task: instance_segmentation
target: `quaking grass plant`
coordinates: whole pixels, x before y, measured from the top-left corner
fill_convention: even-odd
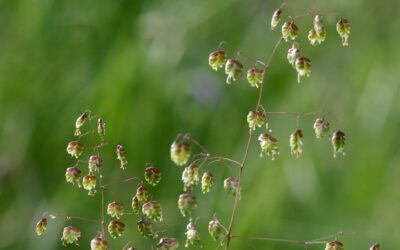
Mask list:
[[[325,42],[327,34],[323,19],[323,15],[313,8],[303,15],[291,16],[282,21],[283,4],[272,14],[271,25],[272,31],[281,24],[281,36],[276,43],[266,61],[257,59],[239,51],[231,57],[222,49],[223,43],[219,45],[218,49],[209,55],[209,64],[213,70],[225,69],[226,83],[231,85],[245,76],[250,86],[259,90],[254,109],[249,111],[247,116],[248,130],[248,137],[241,161],[211,153],[188,133],[177,135],[170,148],[170,156],[173,163],[180,167],[186,166],[182,171],[183,192],[178,198],[177,205],[182,215],[187,221],[185,247],[202,247],[201,238],[196,224],[199,218],[193,216],[198,200],[193,191],[199,187],[205,196],[215,185],[211,170],[203,171],[204,166],[209,166],[215,163],[222,162],[237,167],[238,171],[237,176],[226,176],[223,185],[225,192],[233,198],[233,207],[229,222],[224,224],[215,216],[209,217],[208,228],[210,237],[226,249],[231,249],[231,240],[236,239],[275,241],[304,245],[306,250],[308,245],[321,244],[325,246],[325,250],[343,250],[345,245],[337,239],[341,236],[358,234],[341,232],[314,240],[305,241],[264,237],[252,237],[233,234],[241,193],[243,176],[252,142],[257,136],[260,146],[260,157],[265,156],[273,160],[279,156],[279,140],[273,136],[268,122],[273,116],[288,115],[297,117],[297,126],[289,136],[290,153],[297,158],[303,154],[303,133],[299,125],[299,120],[304,117],[315,116],[313,127],[316,139],[329,138],[334,156],[345,155],[346,134],[338,129],[331,133],[329,118],[336,120],[329,111],[297,112],[277,112],[266,110],[262,104],[263,90],[265,79],[276,51],[284,44],[290,44],[287,54],[287,61],[296,72],[298,83],[311,75],[311,61],[303,52],[300,45],[296,40],[299,35],[300,30],[296,24],[296,19],[312,17],[312,28],[308,33],[308,39],[312,46],[317,46]],[[75,132],[76,139],[68,143],[67,151],[70,156],[76,159],[76,163],[66,169],[65,176],[66,181],[77,188],[81,188],[87,192],[89,196],[101,195],[101,218],[93,219],[76,216],[64,216],[69,221],[80,220],[99,224],[99,233],[94,233],[89,245],[91,250],[102,250],[111,249],[109,240],[123,236],[126,225],[123,221],[126,215],[137,216],[137,232],[150,241],[149,248],[154,249],[152,241],[158,239],[157,250],[179,249],[177,237],[160,237],[161,233],[155,230],[154,224],[162,223],[164,215],[161,204],[149,192],[146,186],[156,186],[161,180],[162,172],[151,164],[145,166],[143,178],[136,176],[105,184],[101,173],[102,165],[102,155],[99,151],[110,144],[105,141],[106,129],[104,120],[87,110],[76,119]],[[119,201],[106,201],[104,194],[111,185],[126,183],[133,181],[138,182],[136,193],[132,195],[131,205],[127,206]],[[63,230],[61,240],[62,245],[78,244],[81,233],[80,229],[73,225],[68,225]],[[341,18],[335,25],[343,46],[349,46],[350,25],[347,19]],[[41,235],[45,232],[49,219],[56,219],[55,213],[44,212],[36,226],[37,235]],[[129,166],[124,147],[120,144],[115,146],[115,154],[123,172]],[[97,142],[92,146],[93,154],[83,161],[81,157],[86,147],[80,140],[87,136],[93,136]],[[241,60],[243,56],[255,64],[245,72]],[[136,249],[131,241],[122,248],[128,250]],[[370,250],[380,250],[380,245],[376,243],[371,246]],[[87,171],[80,170],[82,163],[87,165]],[[93,124],[97,118],[97,129]]]

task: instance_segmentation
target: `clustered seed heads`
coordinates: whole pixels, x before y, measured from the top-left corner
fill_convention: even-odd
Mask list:
[[[171,156],[171,160],[178,166],[182,166],[185,165],[190,157],[191,153],[191,145],[185,142],[176,142],[175,140],[171,146],[170,152]]]
[[[97,137],[98,142],[93,148],[95,155],[88,156],[87,160],[80,160],[84,150],[83,144],[78,140],[72,141],[68,143],[67,150],[68,154],[77,159],[75,165],[66,169],[65,174],[66,182],[80,187],[82,185],[84,190],[91,196],[95,195],[97,182],[99,183],[102,196],[102,208],[105,204],[104,197],[104,192],[110,185],[120,183],[136,180],[140,181],[131,203],[133,214],[140,215],[141,219],[137,223],[137,227],[140,234],[149,239],[158,238],[158,234],[153,229],[153,224],[149,221],[159,222],[163,220],[163,215],[161,206],[159,202],[154,200],[149,201],[150,195],[142,180],[137,177],[133,177],[109,184],[102,184],[102,179],[101,168],[103,160],[100,156],[100,149],[109,143],[104,142],[105,130],[105,122],[98,117],[97,132],[93,127],[83,133],[80,130],[85,122],[92,119],[91,111],[87,111],[76,120],[76,136],[79,130],[79,139],[85,136],[92,135]],[[124,208],[122,203],[114,201],[106,205],[106,211],[102,212],[103,217],[105,212],[113,218],[106,227],[104,220],[98,220],[101,225],[101,233],[91,240],[90,245],[90,250],[109,250],[108,243],[105,239],[104,233],[106,229],[112,238],[120,237],[124,233],[126,225],[120,219],[124,214]],[[171,157],[176,163],[181,165],[185,164],[190,157],[190,145],[186,143],[187,137],[182,137],[182,141],[178,141],[171,148]],[[81,235],[80,229],[72,226],[65,227],[61,239],[63,245],[72,244],[76,244]],[[150,185],[155,186],[161,181],[161,171],[148,163],[144,171],[144,178]],[[187,187],[198,184],[200,180],[198,169],[193,163],[188,175],[189,181]],[[179,243],[173,238],[163,238],[156,249],[176,249]],[[116,150],[117,158],[120,162],[121,168],[125,170],[128,163],[123,145],[117,145]],[[41,235],[45,232],[47,225],[47,219],[44,215],[36,225],[36,234]],[[82,173],[78,166],[82,163],[88,164],[88,172],[86,176],[81,177]],[[93,221],[97,221],[77,216],[66,216],[67,219],[72,219]],[[186,213],[190,215],[190,203],[186,209]],[[55,218],[53,214],[49,214],[49,218]],[[191,236],[195,245],[195,236]],[[134,246],[127,249],[135,250]],[[197,169],[197,178],[195,172]]]
[[[328,134],[330,126],[329,122],[322,118],[317,118],[315,122],[313,127],[315,132],[316,138],[322,138],[324,137]]]
[[[116,218],[119,219],[123,216],[124,212],[123,204],[115,201],[109,203],[107,207],[107,214],[109,214],[112,218]]]
[[[259,69],[255,67],[251,67],[247,72],[247,79],[249,83],[252,87],[254,87],[258,88],[263,81],[264,77],[264,72],[266,72],[262,69]]]
[[[146,221],[147,220],[142,219],[137,222],[138,230],[142,235],[144,237],[150,239],[156,238],[159,236],[153,230],[152,224],[151,223]]]
[[[68,154],[77,159],[82,155],[84,149],[84,145],[78,141],[72,141],[68,143],[67,150]]]
[[[296,68],[296,60],[301,56],[299,46],[299,44],[295,42],[291,45],[293,46],[288,50],[287,57],[287,58],[289,62],[292,66],[294,68]]]
[[[342,243],[338,241],[331,241],[333,242],[326,243],[326,245],[325,250],[344,250],[344,246],[343,243]]]
[[[141,183],[138,187],[136,191],[136,196],[135,196],[139,202],[143,203],[147,201],[148,201],[149,195],[147,188]]]
[[[63,233],[61,239],[63,245],[65,246],[68,244],[74,244],[78,245],[78,241],[81,235],[81,231],[77,228],[73,226],[69,226],[64,228]]]
[[[348,46],[348,40],[350,32],[351,27],[348,20],[344,18],[341,18],[336,25],[336,28],[338,33],[342,39],[342,45],[344,46]]]
[[[216,219],[214,219],[209,222],[208,227],[209,234],[210,234],[212,238],[222,246],[223,245],[228,233],[224,226]]]
[[[164,237],[166,238],[161,238],[158,244],[157,245],[157,250],[171,250],[178,249],[179,245],[179,242],[174,238]]]
[[[97,131],[99,136],[103,139],[105,135],[105,127],[106,125],[103,119],[102,118],[98,118],[98,126]]]
[[[192,188],[197,186],[200,181],[199,167],[194,163],[192,163],[187,167],[185,168],[182,174],[182,180],[184,184],[184,190],[185,192],[191,190]]]
[[[92,239],[90,243],[91,249],[92,250],[108,250],[108,242],[102,237],[96,237]]]
[[[227,76],[226,81],[227,84],[231,84],[238,79],[242,77],[243,71],[243,65],[236,59],[228,59],[225,65],[225,72]]]
[[[273,160],[279,155],[278,144],[278,140],[272,136],[268,134],[264,133],[260,134],[260,135],[258,139],[260,143],[261,148],[261,152],[260,157],[262,157],[264,153],[265,154]]]
[[[190,220],[188,225],[187,226],[187,231],[185,232],[186,236],[186,240],[185,247],[193,246],[196,247],[202,247],[201,241],[200,239],[200,235],[195,225],[192,220]]]
[[[118,220],[111,220],[108,226],[108,231],[112,238],[116,238],[122,236],[123,233],[125,228],[125,224],[122,222]]]
[[[213,175],[212,173],[208,171],[209,172],[204,172],[203,176],[202,177],[201,183],[202,189],[203,194],[210,192],[211,189],[213,184]]]
[[[141,208],[142,204],[138,199],[136,195],[132,198],[132,204],[131,202],[132,209],[134,214],[139,214],[141,212]]]
[[[78,117],[75,123],[75,127],[76,129],[74,135],[76,136],[80,136],[82,134],[80,130],[80,126],[81,128],[85,123],[88,118],[88,112],[84,112],[81,116]]]
[[[280,19],[281,21],[281,16],[282,12],[281,8],[279,8],[275,11],[274,11],[271,21],[271,29],[274,30],[279,23]]]
[[[178,203],[178,208],[179,208],[181,213],[184,217],[188,216],[192,216],[191,215],[194,209],[197,205],[197,200],[195,196],[191,194],[187,193],[186,194],[182,194],[179,196]]]
[[[336,155],[340,153],[345,156],[345,152],[344,147],[346,139],[345,133],[341,132],[343,131],[337,130],[339,131],[334,132],[331,139],[333,148],[333,154],[335,158],[336,156]]]
[[[295,67],[298,74],[297,80],[299,84],[302,78],[307,77],[307,79],[310,75],[311,71],[311,60],[303,56],[301,56],[297,58],[295,63]]]
[[[94,155],[96,156],[90,156],[89,158],[88,165],[89,173],[93,173],[101,167],[102,163],[103,160],[102,160],[100,156]]]
[[[311,44],[315,46],[325,41],[326,35],[326,31],[324,25],[323,27],[322,18],[324,18],[320,15],[316,15],[314,18],[313,23],[313,30],[312,28],[309,32],[308,39],[309,39]]]
[[[73,184],[71,185],[75,185],[75,184],[79,187],[81,187],[80,181],[81,177],[81,170],[77,167],[70,167],[66,169],[65,177],[67,182]]]
[[[302,131],[299,129],[298,129],[290,135],[290,144],[291,154],[295,155],[296,157],[297,158],[302,155],[303,151],[303,147],[302,136],[303,138]]]
[[[282,27],[281,32],[282,30],[282,37],[286,42],[291,41],[296,39],[298,35],[298,32],[299,28],[295,25],[293,21],[291,22],[285,22]]]
[[[150,185],[155,186],[161,181],[161,172],[160,170],[153,166],[150,166],[145,169],[144,176],[145,179]]]
[[[117,158],[120,162],[120,165],[121,169],[125,170],[128,164],[127,158],[126,158],[125,154],[125,150],[123,146],[119,144],[118,146],[117,144],[116,150]]]
[[[226,53],[224,51],[218,50],[219,51],[212,52],[209,56],[209,64],[216,72],[220,67],[221,69],[224,65],[227,59],[226,57]]]
[[[96,179],[95,175],[92,174],[94,173],[89,173],[89,174],[83,177],[82,182],[83,188],[88,191],[88,195],[90,196],[94,196],[96,192]]]
[[[40,236],[46,231],[47,225],[48,223],[46,218],[42,218],[37,222],[36,227],[36,232],[38,236]]]
[[[178,207],[183,217],[189,217],[185,232],[186,238],[185,247],[202,247],[199,232],[193,220],[192,215],[197,205],[197,198],[191,193],[200,182],[203,194],[210,192],[213,185],[213,174],[209,171],[204,172],[200,181],[200,168],[210,158],[214,158],[212,162],[225,160],[232,163],[237,163],[242,169],[244,164],[225,157],[215,157],[207,152],[199,143],[188,135],[179,135],[170,148],[170,158],[178,166],[185,166],[190,159],[192,152],[190,142],[195,144],[203,151],[194,157],[205,157],[196,159],[183,170],[182,177],[185,193],[180,195],[178,199]],[[87,161],[80,160],[72,167],[66,168],[65,177],[67,182],[80,187],[81,177],[81,171],[78,167],[80,162],[88,162],[88,174],[82,178],[82,186],[92,197],[96,192],[96,174],[98,174],[100,187],[102,194],[102,207],[104,207],[104,191],[109,185],[102,185],[100,169],[103,162],[98,149],[108,144],[103,142],[105,134],[105,121],[101,118],[97,119],[97,134],[100,139],[100,143],[94,147],[95,155],[90,156]],[[141,219],[137,223],[138,232],[145,238],[154,239],[159,237],[158,233],[154,230],[151,221],[158,222],[163,221],[163,211],[160,203],[152,198],[140,178],[134,177],[116,183],[128,182],[137,178],[141,181],[132,200],[131,207],[134,214],[140,215]],[[259,88],[263,84],[265,73],[269,66],[271,58],[281,41],[289,42],[296,40],[299,34],[299,29],[294,22],[295,18],[290,17],[290,21],[284,22],[281,28],[281,38],[274,49],[270,59],[266,63],[257,60],[252,68],[247,70],[247,80],[251,87]],[[238,59],[241,55],[251,59],[251,57],[237,51],[236,57],[228,59],[226,52],[219,49],[209,54],[208,63],[214,71],[224,67],[226,76],[226,83],[231,84],[243,76],[243,65]],[[299,44],[294,41],[287,54],[287,60],[297,72],[297,79],[299,83],[302,78],[309,78],[311,71],[311,61],[301,53]],[[81,129],[88,120],[92,120],[91,111],[86,111],[76,119],[74,135],[79,138],[68,143],[67,150],[68,154],[77,159],[83,154],[84,146],[80,141],[81,137],[91,134],[96,134],[95,128],[82,134]],[[125,225],[120,219],[124,214],[124,207],[121,203],[114,201],[107,205],[107,214],[116,219],[111,220],[107,227],[109,233],[112,238],[121,237],[125,230]],[[247,120],[250,131],[250,140],[252,132],[266,123],[266,128],[271,134],[266,118],[267,113],[260,104],[262,91],[255,110],[248,112]],[[273,160],[279,155],[278,140],[269,134],[261,133],[258,138],[261,149],[261,156],[266,155]],[[312,45],[318,45],[325,41],[326,31],[322,19],[322,15],[315,15],[313,21],[313,27],[308,34],[308,39]],[[232,237],[227,230],[215,217],[208,224],[208,231],[212,238],[221,245]],[[302,131],[298,129],[290,135],[290,152],[298,158],[303,153]],[[240,179],[235,177],[227,177],[223,184],[225,192],[229,195],[239,199],[241,194]],[[345,154],[344,149],[346,138],[345,134],[338,130],[331,135],[334,158],[338,154]],[[63,244],[77,244],[81,234],[79,228],[69,226],[64,228],[61,240]],[[155,186],[161,181],[161,171],[152,165],[147,165],[144,174],[144,178],[148,184]],[[350,25],[347,19],[342,18],[336,25],[337,31],[342,39],[343,46],[347,46],[350,32]],[[91,240],[90,244],[91,250],[109,250],[108,244],[104,237],[104,221],[102,220],[102,233]],[[329,122],[319,117],[314,123],[314,131],[317,138],[325,137],[329,132]],[[169,237],[163,237],[157,245],[157,250],[173,250],[179,247],[177,239]],[[120,162],[121,169],[125,170],[128,164],[124,147],[119,144],[116,148],[117,158]],[[275,29],[282,18],[282,11],[280,7],[274,13],[271,20],[271,29]],[[36,225],[36,234],[41,235],[45,232],[47,225],[47,219],[43,216]],[[343,250],[343,244],[338,241],[326,243],[325,250]],[[370,250],[379,250],[381,246],[377,243],[371,246]],[[204,160],[199,166],[194,163],[199,160]],[[263,68],[256,68],[259,63]],[[134,250],[134,246],[127,249]],[[230,233],[232,223],[229,228]],[[298,118],[303,115],[299,114]]]
[[[232,195],[234,198],[236,195],[236,194],[239,184],[239,179],[234,177],[229,177],[224,180],[224,189],[225,191],[228,195]],[[240,200],[240,188],[239,190],[239,194],[238,195]]]
[[[247,116],[247,120],[249,127],[251,130],[255,130],[258,127],[262,127],[266,120],[266,115],[264,111],[250,111]]]
[[[143,204],[142,209],[142,213],[147,217],[152,220],[156,222],[160,222],[164,219],[163,218],[162,208],[159,202],[155,200],[153,200]]]

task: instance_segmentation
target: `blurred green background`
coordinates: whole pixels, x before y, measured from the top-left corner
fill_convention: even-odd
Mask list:
[[[83,230],[79,247],[62,248],[60,239],[63,226],[71,224],[60,216],[49,222],[48,231],[41,237],[37,237],[34,230],[36,222],[44,211],[95,218],[100,217],[100,196],[90,197],[83,191],[65,182],[64,169],[74,163],[65,150],[68,141],[73,140],[74,121],[86,108],[102,116],[107,124],[107,139],[111,145],[103,149],[105,183],[132,176],[141,176],[146,163],[151,162],[162,170],[163,179],[158,187],[150,190],[154,198],[161,200],[166,220],[156,226],[158,230],[168,230],[162,234],[178,238],[183,249],[187,219],[182,218],[177,207],[177,198],[182,191],[181,170],[169,160],[169,147],[178,132],[189,132],[211,152],[240,160],[243,154],[247,133],[246,114],[255,106],[257,91],[244,80],[226,86],[223,72],[214,72],[208,65],[208,54],[216,48],[220,41],[227,41],[226,50],[232,57],[237,49],[265,61],[280,35],[279,30],[272,32],[269,27],[271,13],[282,3],[278,1],[192,0],[153,1],[0,0],[0,249],[88,249],[90,240],[99,230],[98,225],[77,221],[72,223]],[[262,103],[268,111],[309,111],[330,110],[340,122],[331,121],[333,129],[340,127],[347,135],[347,156],[333,159],[330,144],[327,140],[316,140],[312,130],[313,118],[301,119],[305,148],[303,157],[296,159],[290,155],[288,143],[290,133],[296,128],[295,117],[270,117],[270,123],[279,142],[281,154],[275,162],[260,157],[257,139],[252,141],[248,164],[245,169],[242,196],[233,233],[245,236],[263,236],[309,240],[337,232],[361,232],[360,236],[340,238],[348,249],[367,249],[375,241],[381,242],[384,249],[397,249],[400,244],[399,212],[400,208],[400,159],[399,58],[400,2],[395,0],[382,2],[369,0],[295,1],[288,0],[283,16],[303,14],[313,5],[325,16],[325,24],[328,30],[327,39],[321,46],[313,47],[307,42],[307,34],[312,24],[312,17],[305,17],[298,20],[302,50],[312,61],[312,76],[300,84],[296,83],[296,75],[286,60],[287,43],[280,47],[266,77],[266,86]],[[212,192],[204,196],[197,189],[199,203],[194,216],[211,216],[215,214],[227,226],[234,199],[223,192],[222,184],[224,177],[237,175],[237,169],[216,164],[213,170],[216,182]],[[112,249],[120,249],[129,240],[140,249],[149,249],[149,243],[137,233],[135,216],[126,216],[127,231],[122,238],[112,241],[107,234]],[[304,246],[269,242],[233,241],[231,249],[304,249]],[[137,183],[113,186],[106,196],[108,202],[117,199],[128,209]],[[351,21],[350,47],[343,48],[335,29],[336,20],[343,15]],[[120,172],[114,149],[116,142],[125,146],[129,163],[128,171]],[[198,223],[205,250],[218,247],[207,234],[208,219],[200,219]],[[251,67],[254,63],[242,57],[245,68]],[[323,244],[308,249],[324,249]]]

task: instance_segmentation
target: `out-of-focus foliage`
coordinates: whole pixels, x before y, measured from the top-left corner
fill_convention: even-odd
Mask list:
[[[73,139],[75,119],[87,108],[102,116],[107,125],[106,137],[113,145],[103,149],[103,173],[107,181],[136,175],[141,177],[148,161],[160,169],[163,177],[157,187],[150,190],[163,207],[164,219],[158,230],[168,229],[168,236],[175,237],[184,245],[187,219],[182,217],[177,206],[177,200],[182,191],[181,169],[172,163],[169,155],[170,145],[177,133],[188,131],[212,152],[241,160],[247,134],[246,114],[255,107],[257,92],[244,79],[227,86],[222,72],[216,72],[208,67],[208,55],[224,40],[228,58],[238,49],[265,61],[280,34],[279,29],[271,32],[270,23],[272,13],[282,2],[276,1],[202,0],[151,1],[121,0],[108,1],[46,0],[0,0],[0,249],[63,249],[60,239],[63,227],[71,224],[62,220],[62,215],[78,215],[97,219],[100,215],[100,196],[88,197],[86,192],[65,182],[65,169],[74,163],[65,150],[68,141]],[[253,140],[248,163],[245,170],[237,220],[234,227],[234,234],[301,239],[312,239],[339,231],[363,233],[359,236],[342,238],[347,249],[366,249],[377,239],[385,249],[396,249],[400,244],[400,228],[397,220],[400,207],[400,156],[399,148],[400,105],[399,0],[317,1],[315,6],[323,16],[327,33],[325,42],[317,47],[310,45],[307,38],[314,17],[300,18],[297,23],[302,50],[313,62],[313,71],[310,77],[297,84],[296,74],[287,62],[286,53],[292,44],[282,44],[267,73],[263,104],[267,111],[304,111],[330,110],[339,121],[330,120],[331,128],[346,131],[347,141],[346,156],[333,159],[330,143],[324,139],[316,140],[313,130],[313,117],[300,120],[305,153],[298,159],[290,155],[289,136],[296,128],[295,117],[269,117],[268,122],[279,142],[280,156],[274,161],[259,157],[260,151],[257,138]],[[237,175],[236,168],[213,166],[214,186],[206,196],[197,191],[198,204],[193,216],[212,216],[215,212],[221,222],[227,226],[234,199],[223,191],[223,179]],[[135,216],[123,218],[126,227],[123,236],[115,240],[107,239],[113,249],[121,249],[125,243],[132,240],[139,249],[149,249],[149,244],[137,233]],[[303,249],[303,246],[284,245],[270,242],[251,242],[232,239],[232,249]],[[112,202],[115,193],[128,209],[136,188],[135,182],[115,187],[106,196],[107,202]],[[100,229],[93,223],[72,223],[81,229],[80,249],[88,249],[90,241]],[[348,47],[344,48],[334,26],[340,17],[348,18],[352,26]],[[42,212],[47,210],[58,212],[58,219],[49,221],[45,235],[36,237],[35,226]],[[303,1],[287,1],[281,17],[305,13],[312,3]],[[198,227],[205,249],[215,249],[216,244],[207,233],[208,220],[199,220]],[[120,168],[114,152],[116,143],[123,143],[129,164],[124,173]],[[243,58],[242,62],[247,69],[255,64]],[[320,250],[324,246],[312,246]]]

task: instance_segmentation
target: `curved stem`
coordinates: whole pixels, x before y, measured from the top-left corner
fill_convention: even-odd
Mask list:
[[[112,185],[118,184],[125,183],[135,180],[139,180],[137,181],[142,182],[142,180],[138,177],[133,177],[129,178],[113,182],[102,185],[101,186],[102,189],[108,189],[106,188]]]
[[[249,130],[249,134],[242,162],[241,163],[239,173],[238,184],[234,200],[233,208],[228,228],[227,240],[225,250],[229,249],[230,242],[232,237],[231,233],[232,233],[233,224],[237,213],[237,210],[241,185],[243,173],[243,170],[248,157],[248,154],[250,147],[254,131],[253,130]],[[276,52],[283,39],[280,37],[278,41],[276,43],[270,55],[267,60],[267,62],[265,66],[265,73],[268,70],[271,63],[272,59]],[[255,110],[259,110],[258,109],[261,103],[263,92],[263,90],[264,80],[260,85],[258,97]]]
[[[66,216],[66,219],[69,220],[77,220],[91,222],[97,223],[101,223],[103,222],[96,219],[92,219],[78,216]]]

